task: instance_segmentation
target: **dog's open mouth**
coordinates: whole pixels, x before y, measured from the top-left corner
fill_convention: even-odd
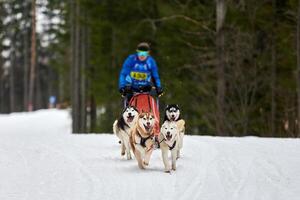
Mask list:
[[[132,116],[128,116],[127,119],[128,124],[129,123],[133,121],[134,117],[135,116],[130,115]]]
[[[174,117],[176,116],[172,116],[171,119],[173,121],[175,121],[176,118]]]
[[[144,125],[145,130],[148,132],[150,131],[151,127],[151,125]]]
[[[166,138],[169,142],[172,138],[172,135],[166,135]]]

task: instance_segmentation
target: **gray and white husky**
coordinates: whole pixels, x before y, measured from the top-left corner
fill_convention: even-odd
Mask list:
[[[127,158],[128,160],[133,158],[132,157],[130,151],[131,148],[130,147],[129,139],[131,130],[133,128],[137,121],[139,113],[138,114],[138,110],[134,107],[129,106],[124,109],[120,118],[114,122],[113,127],[113,131],[116,136],[121,140],[121,155],[124,156],[126,151]]]

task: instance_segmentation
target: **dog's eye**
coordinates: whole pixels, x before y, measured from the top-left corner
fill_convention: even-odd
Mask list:
[[[167,130],[166,126],[165,129],[166,130]]]
[[[170,129],[173,130],[173,128]]]

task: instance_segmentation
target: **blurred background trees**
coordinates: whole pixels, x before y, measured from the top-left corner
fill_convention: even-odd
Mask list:
[[[297,60],[299,56],[299,2],[295,0],[265,0],[261,1],[247,0],[128,0],[124,1],[114,0],[36,0],[37,16],[36,43],[36,72],[34,88],[33,109],[48,108],[49,96],[55,96],[60,107],[72,106],[73,131],[78,133],[91,132],[112,132],[111,127],[114,119],[118,117],[122,109],[121,97],[118,92],[118,77],[124,59],[130,54],[135,52],[136,45],[142,41],[150,42],[152,49],[152,54],[157,61],[165,94],[160,100],[162,114],[166,103],[178,103],[182,109],[182,113],[187,122],[187,134],[195,134],[236,136],[249,135],[283,137],[296,137],[300,131],[298,121],[299,111],[299,72]],[[32,0],[0,0],[0,30],[0,112],[5,113],[24,111],[28,110],[29,76],[32,42]]]

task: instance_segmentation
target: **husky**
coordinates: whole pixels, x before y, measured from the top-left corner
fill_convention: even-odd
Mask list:
[[[121,143],[121,155],[124,156],[126,151],[127,158],[128,160],[132,159],[130,151],[130,147],[129,140],[130,132],[133,127],[136,123],[138,118],[138,111],[135,107],[129,106],[124,109],[120,118],[114,122],[113,127],[113,131],[116,136],[120,139]]]
[[[165,168],[165,172],[171,173],[171,170],[176,170],[176,160],[178,159],[178,155],[181,147],[180,144],[182,143],[179,130],[178,131],[177,123],[174,121],[165,121],[162,126],[161,129],[160,136],[159,141],[160,139],[160,148],[162,153],[162,157]],[[168,159],[168,152],[171,151],[172,165],[172,169],[170,166]]]
[[[175,104],[170,104],[169,106],[168,104],[165,110],[165,113],[164,122],[168,121],[169,122],[175,122],[177,126],[177,128],[179,132],[179,138],[180,136],[179,144],[179,148],[177,156],[177,160],[180,156],[180,149],[182,148],[183,144],[183,139],[185,132],[185,119],[184,121],[181,117],[181,114],[179,106]]]
[[[154,148],[154,129],[155,119],[153,114],[149,112],[141,112],[138,117],[137,123],[136,124],[131,131],[130,140],[130,144],[140,169],[145,169],[145,167],[149,165],[150,158]]]

